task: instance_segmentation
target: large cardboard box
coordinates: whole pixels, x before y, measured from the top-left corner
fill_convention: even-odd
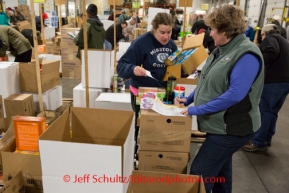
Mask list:
[[[70,35],[69,37],[68,32],[70,32],[76,34],[81,29],[79,28],[62,28],[61,33],[61,53],[62,61],[62,77],[65,78],[77,79],[81,79],[81,62],[82,61],[77,58],[76,57],[78,49],[78,47],[74,44],[74,40]]]
[[[167,66],[166,69],[165,75],[163,79],[164,81],[168,81],[168,78],[171,76],[173,76],[177,78],[181,78],[181,65],[175,65],[173,66]]]
[[[64,112],[39,139],[41,162],[43,177],[43,185],[46,193],[66,192],[73,193],[79,193],[84,191],[88,193],[103,192],[126,193],[128,184],[124,183],[109,183],[109,178],[114,179],[118,176],[122,176],[128,178],[131,174],[133,170],[134,138],[134,113],[130,111],[106,110],[102,109],[80,108],[71,107],[71,124],[72,138],[70,134],[70,116],[68,111]],[[78,182],[74,183],[75,179]]]
[[[23,116],[35,116],[34,103],[33,99],[33,95],[29,94],[14,94],[4,99],[4,101],[6,109],[6,114],[9,119],[12,116],[18,115]]]
[[[0,140],[0,151],[2,150],[3,146],[7,144],[9,141],[14,140],[15,135],[14,131],[14,127],[13,123],[12,123],[5,133],[5,134]],[[1,152],[0,154],[0,171],[3,171],[2,158]]]
[[[129,93],[102,93],[96,98],[94,108],[103,109],[125,110],[132,111],[131,102],[131,94]]]
[[[154,172],[135,170],[132,174],[130,182],[129,187],[128,193],[206,193],[204,183],[201,176],[194,175],[176,174],[170,173]]]
[[[16,149],[16,144],[14,139],[12,140],[11,140],[5,145],[1,151],[2,157],[3,171],[3,175],[4,181],[8,181],[11,177],[15,177],[20,171],[22,171],[24,180],[24,185],[27,192],[32,193],[43,193],[42,178],[41,165],[40,160],[40,156],[38,155],[33,155],[17,153],[14,153]]]
[[[186,116],[164,116],[157,113],[151,110],[142,110],[140,120],[140,150],[159,151],[181,152],[188,153],[190,152],[191,133],[192,121],[192,117]]]
[[[138,170],[149,171],[163,172],[172,173],[186,174],[187,172],[187,167],[189,159],[189,153],[175,152],[170,152],[150,151],[144,151],[140,150],[139,153],[139,161]]]
[[[32,27],[30,23],[26,20],[24,21],[20,21],[22,22],[17,23],[17,26],[20,32],[25,29],[32,29]]]
[[[13,94],[20,93],[19,79],[18,64],[19,63],[9,62],[1,62],[0,65],[0,93],[2,96],[2,102],[4,114],[4,117],[6,117],[5,106],[3,100]]]
[[[42,62],[41,81],[42,92],[44,92],[55,87],[56,86],[60,84],[59,69],[60,61],[48,60],[43,60]],[[38,92],[36,69],[35,64],[36,66],[36,62],[32,62],[28,63],[19,63],[20,84],[20,88],[22,92]]]
[[[43,54],[39,55],[39,58],[42,58],[44,60],[49,60],[60,61],[59,71],[61,74],[62,70],[62,66],[61,55],[54,55],[52,51],[52,54],[50,54],[47,52],[49,54]]]
[[[42,97],[43,105],[44,110],[55,110],[62,105],[62,87],[63,86],[59,85],[53,88],[46,91],[42,93]],[[39,101],[39,97],[38,93],[31,93],[25,92],[25,94],[33,94],[34,103],[35,111],[40,112]]]
[[[86,89],[83,87],[82,86],[81,82],[80,84],[76,86],[73,90],[73,106],[76,107],[86,107]],[[96,88],[89,88],[89,106],[90,108],[94,108],[96,98],[103,92],[105,91],[104,89]]]
[[[112,80],[112,78],[114,74],[114,51],[105,50],[93,49],[89,49],[88,52],[88,75],[89,87],[98,88],[110,88]],[[82,86],[84,87],[86,86],[85,81],[86,80],[85,73],[85,67],[84,54],[84,50],[81,51],[82,64],[82,68],[81,70],[82,74],[81,78]]]

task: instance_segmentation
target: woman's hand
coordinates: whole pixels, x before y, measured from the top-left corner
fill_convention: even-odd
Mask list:
[[[145,69],[140,67],[141,66],[136,66],[134,69],[134,74],[137,76],[146,76],[146,70]]]
[[[188,115],[188,108],[185,108],[182,112],[181,110],[181,114],[186,115]]]
[[[188,100],[186,98],[182,98],[178,97],[174,99],[174,104],[177,106],[184,106],[184,103]]]

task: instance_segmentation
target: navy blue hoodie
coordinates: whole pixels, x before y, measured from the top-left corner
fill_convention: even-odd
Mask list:
[[[173,52],[177,50],[176,44],[171,40],[169,41],[167,45],[162,45],[154,36],[151,32],[147,32],[133,41],[131,45],[126,52],[120,59],[118,62],[117,69],[118,76],[127,79],[131,78],[131,86],[137,88],[141,86],[144,87],[166,87],[166,82],[162,81],[166,70],[165,61]],[[155,80],[149,77],[139,76],[134,76],[134,68],[141,65],[145,69],[151,72],[152,76],[158,80]]]

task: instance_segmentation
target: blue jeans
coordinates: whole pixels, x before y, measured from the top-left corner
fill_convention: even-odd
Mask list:
[[[278,118],[278,113],[282,106],[289,92],[289,83],[271,83],[269,84],[264,84],[263,92],[262,93],[259,108],[260,108],[261,116],[261,125],[260,129],[256,132],[252,140],[253,144],[261,148],[266,146],[265,142],[271,142],[271,140],[274,134],[275,134],[277,118]]]
[[[105,46],[105,50],[112,50],[113,49],[111,43],[105,39],[104,42]]]
[[[207,137],[193,161],[190,170],[190,174],[197,175],[202,175],[204,181],[208,180],[208,183],[204,183],[205,185],[206,193],[211,193],[211,191],[214,193],[232,193],[232,157],[234,153],[242,147],[252,138],[254,134],[249,135],[241,137],[236,136],[224,135],[208,134]],[[209,179],[216,180],[223,177],[226,181],[222,183],[210,183]]]

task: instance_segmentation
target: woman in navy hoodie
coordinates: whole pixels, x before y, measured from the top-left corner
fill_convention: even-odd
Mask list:
[[[119,76],[125,79],[131,79],[130,87],[131,93],[131,101],[132,107],[135,113],[135,117],[137,121],[140,106],[135,103],[138,92],[138,87],[159,87],[164,88],[166,87],[166,83],[162,81],[165,74],[166,68],[165,61],[173,52],[177,50],[177,46],[171,39],[172,28],[174,24],[174,20],[169,14],[165,13],[158,13],[155,17],[152,22],[152,31],[146,33],[142,35],[133,41],[131,45],[126,52],[120,59],[117,66],[117,72]],[[135,120],[135,140],[137,139],[139,127],[137,127]],[[150,71],[154,79],[146,76],[146,70]]]

